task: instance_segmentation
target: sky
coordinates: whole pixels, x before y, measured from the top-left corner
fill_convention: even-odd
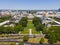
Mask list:
[[[15,9],[28,10],[47,10],[56,9],[60,8],[60,0],[0,0],[0,9]]]

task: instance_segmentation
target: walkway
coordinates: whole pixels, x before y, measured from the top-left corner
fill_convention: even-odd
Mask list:
[[[47,18],[58,24],[60,24],[60,22],[57,21],[53,19],[49,18]]]
[[[1,23],[0,22],[0,26],[4,25],[5,24],[11,22],[8,20],[6,21],[5,21]]]

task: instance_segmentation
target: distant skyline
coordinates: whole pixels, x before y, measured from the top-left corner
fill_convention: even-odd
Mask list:
[[[60,7],[60,0],[0,0],[0,9],[12,9],[25,10],[46,10],[59,9]]]

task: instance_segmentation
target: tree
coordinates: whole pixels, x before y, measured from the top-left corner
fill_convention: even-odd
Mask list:
[[[55,43],[60,40],[60,35],[59,37],[60,33],[60,26],[52,26],[50,27],[49,27],[47,31],[46,36],[48,38],[48,42],[52,44]]]
[[[9,45],[17,45],[13,43],[12,43]]]
[[[36,17],[34,17],[32,22],[34,25],[35,26],[39,24],[42,24],[42,22],[40,18]]]
[[[19,45],[24,45],[24,43],[20,42]]]
[[[4,33],[3,32],[4,27],[2,26],[0,26],[0,34]]]
[[[24,27],[28,26],[27,25],[27,21],[28,23],[27,17],[23,17],[19,22],[19,24],[23,26]]]
[[[27,22],[25,21],[21,21],[20,25],[21,24],[24,28],[25,27],[27,26]]]
[[[38,23],[39,19],[38,17],[34,17],[33,20],[33,24],[37,21]]]
[[[43,39],[45,38],[41,38],[40,42],[38,43],[43,44],[45,40]]]
[[[9,27],[5,27],[1,26],[0,29],[0,34],[7,34],[14,33],[14,28],[12,27],[7,26]]]
[[[28,36],[24,36],[23,39],[24,42],[28,41],[29,37],[28,39]]]
[[[41,19],[37,17],[34,17],[32,22],[34,25],[36,30],[39,31],[43,31],[43,25]]]
[[[48,31],[47,30],[45,26],[42,31],[44,33],[42,34],[47,34]]]
[[[24,28],[20,25],[18,25],[14,27],[15,34],[16,33],[20,32],[18,31],[23,31]]]
[[[48,40],[49,43],[52,44],[57,42],[56,36],[55,35],[51,33]]]
[[[36,30],[39,31],[43,31],[43,27],[42,24],[38,24],[40,25],[36,25]]]
[[[4,30],[3,28],[2,32],[7,34],[14,33],[14,29],[15,28],[11,27],[7,26],[9,27],[4,27]]]

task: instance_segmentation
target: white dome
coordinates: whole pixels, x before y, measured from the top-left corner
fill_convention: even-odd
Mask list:
[[[43,17],[43,15],[34,15],[37,17]]]

